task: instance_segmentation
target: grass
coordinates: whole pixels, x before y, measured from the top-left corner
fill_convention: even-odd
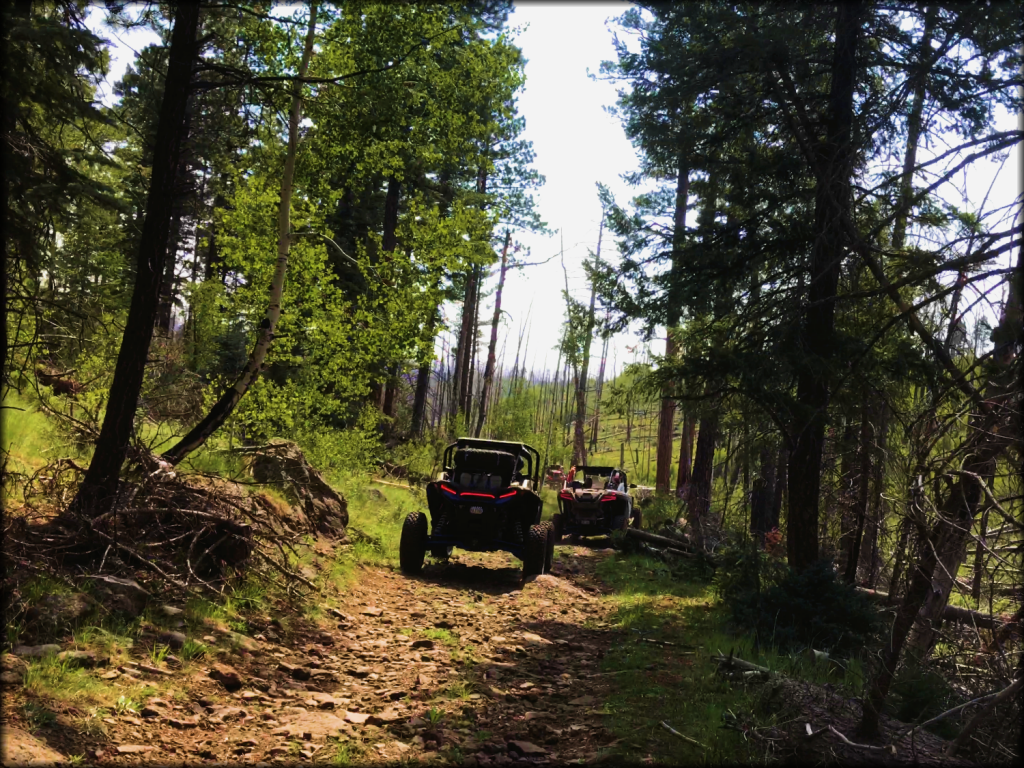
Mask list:
[[[116,689],[84,669],[77,668],[53,655],[30,661],[25,672],[24,691],[32,697],[41,700],[52,699],[79,705],[111,706],[118,710],[124,705],[120,702],[135,702],[155,693],[155,689],[145,684],[132,685],[128,692],[120,695],[120,699],[115,698]]]
[[[457,646],[459,641],[457,637],[450,630],[444,629],[426,629],[420,633],[426,638],[437,641],[449,646]]]
[[[752,638],[732,635],[726,622],[726,611],[716,603],[710,584],[678,579],[663,562],[645,556],[629,555],[603,560],[598,573],[617,590],[608,598],[616,604],[610,621],[634,639],[617,645],[601,665],[604,672],[634,670],[634,674],[614,675],[615,689],[607,702],[610,729],[624,741],[615,749],[617,758],[628,762],[651,756],[655,761],[673,763],[763,762],[769,757],[757,741],[728,726],[740,722],[762,727],[776,724],[774,715],[759,711],[765,685],[734,682],[717,675],[717,663],[710,658],[720,650],[792,677],[822,684],[830,682],[844,689],[847,696],[859,694],[863,672],[856,660],[848,664],[845,676],[806,659],[754,648]],[[660,727],[662,721],[702,746],[678,739]],[[643,641],[656,640],[675,644],[669,647]]]

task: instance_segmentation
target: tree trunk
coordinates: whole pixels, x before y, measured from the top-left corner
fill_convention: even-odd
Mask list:
[[[596,276],[592,280],[591,293],[581,366],[577,382],[576,395],[576,419],[574,427],[573,464],[578,466],[586,463],[587,457],[585,438],[585,429],[588,373],[590,357],[590,349],[593,333],[596,298]],[[596,250],[594,258],[595,270],[600,257],[605,213],[602,209],[602,218],[600,223]]]
[[[865,394],[862,406],[862,418],[859,455],[860,463],[856,509],[855,529],[851,538],[844,579],[848,584],[855,584],[860,557],[861,545],[869,503],[869,486],[871,470],[871,448],[874,436],[868,397]]]
[[[980,609],[980,604],[983,580],[984,576],[984,555],[986,548],[986,534],[988,522],[989,511],[987,507],[980,518],[979,531],[976,542],[974,569],[972,583],[972,599],[976,607]]]
[[[911,515],[923,541],[920,558],[916,564],[910,585],[899,609],[888,637],[890,643],[883,649],[882,664],[865,697],[860,729],[863,736],[873,737],[878,733],[879,717],[893,679],[905,643],[923,606],[931,597],[933,605],[941,600],[938,610],[938,621],[945,604],[941,594],[942,583],[936,588],[932,582],[942,569],[938,567],[938,555],[958,551],[965,542],[964,528],[969,529],[983,494],[978,476],[993,464],[1006,445],[1003,439],[991,437],[990,431],[995,424],[991,418],[974,433],[974,439],[969,439],[960,453],[969,457],[964,468],[969,474],[960,474],[940,506],[938,520],[931,534],[926,530],[920,503],[920,489],[912,500]],[[916,638],[915,652],[927,651],[934,639],[935,628],[930,616],[924,616],[926,622]]]
[[[291,201],[298,142],[299,123],[301,118],[303,83],[295,81],[292,87],[292,99],[289,119],[288,142],[282,179],[278,217],[278,251],[277,264],[271,284],[268,309],[259,329],[258,337],[245,368],[233,386],[224,392],[205,418],[162,457],[175,465],[191,452],[202,446],[230,415],[264,368],[264,361],[281,314],[281,303],[291,241],[290,224]],[[308,27],[298,77],[305,77],[313,51],[318,3],[314,1],[310,6]]]
[[[127,320],[116,364],[104,419],[92,461],[72,505],[75,509],[94,516],[109,511],[116,495],[121,467],[127,454],[152,337],[166,258],[174,189],[184,135],[186,107],[195,55],[199,13],[198,6],[184,4],[177,7],[172,32],[164,94],[160,108],[151,180],[137,259],[137,272]]]
[[[394,252],[398,245],[397,233],[399,214],[401,190],[401,182],[392,177],[388,183],[384,206],[382,236],[382,252],[390,257]],[[383,397],[382,414],[390,419],[395,419],[397,391],[399,383],[398,379],[400,368],[397,364],[388,366],[388,374]],[[384,428],[385,435],[391,436],[393,426],[390,421]]]
[[[761,448],[760,457],[761,468],[760,476],[754,481],[750,501],[750,529],[763,548],[765,540],[765,535],[771,528],[771,509],[774,498],[775,480],[776,471],[775,466],[775,454],[769,447]]]
[[[670,491],[673,438],[673,430],[675,418],[675,400],[671,397],[673,388],[667,384],[662,387],[657,438],[655,481],[655,492],[659,494],[666,494]],[[671,329],[667,329],[665,355],[666,359],[670,359],[676,355],[676,344]]]
[[[684,416],[676,484],[676,494],[681,497],[691,480],[691,468],[693,445],[693,440],[696,423],[692,413],[688,411]]]
[[[717,409],[712,408],[701,415],[689,495],[687,501],[689,520],[699,540],[703,541],[703,528],[710,509],[715,444],[717,440],[719,414]]]
[[[798,375],[797,397],[801,408],[789,470],[790,482],[789,517],[787,536],[789,565],[800,572],[819,559],[819,545],[817,537],[822,456],[831,384],[828,362],[834,350],[835,307],[839,276],[846,249],[844,221],[850,206],[850,178],[853,170],[852,131],[856,74],[856,55],[862,10],[860,4],[840,3],[837,10],[832,79],[829,97],[826,140],[818,149],[814,237],[811,255],[811,284],[801,332],[801,346],[809,358]]]
[[[415,438],[422,434],[424,417],[432,367],[432,354],[431,358],[419,366],[417,373],[416,387],[415,391],[411,422],[411,436]],[[425,335],[433,342],[437,318],[437,309],[429,320]]]
[[[610,342],[610,337],[606,334],[603,341],[601,357],[596,384],[595,393],[595,406],[590,445],[590,452],[592,453],[598,450],[598,445],[600,418],[600,409],[608,350]]]
[[[671,260],[666,329],[666,359],[671,359],[678,352],[673,332],[678,323],[681,303],[678,298],[678,272],[681,267],[681,250],[685,237],[685,219],[688,202],[689,178],[688,153],[680,152],[674,215],[673,244]],[[657,448],[655,488],[657,493],[668,493],[670,489],[673,434],[676,404],[672,398],[673,388],[666,383],[662,391]]]
[[[464,410],[465,414],[465,422],[464,427],[468,434],[471,423],[476,373],[478,364],[479,321],[480,297],[480,292],[483,280],[483,267],[477,267],[476,287],[474,293],[474,302],[471,331],[471,339],[468,360],[466,390]]]
[[[894,603],[897,598],[901,580],[903,576],[903,568],[906,560],[911,528],[909,513],[901,519],[899,527],[899,534],[894,559],[893,569],[890,578],[888,588],[889,604]]]
[[[476,438],[480,436],[487,413],[487,402],[490,395],[495,371],[497,338],[500,318],[502,296],[508,265],[507,255],[511,240],[511,230],[506,230],[505,237],[502,250],[498,284],[495,295],[495,300],[491,331],[484,374],[483,387],[480,400],[479,415],[475,433]]]
[[[889,424],[888,419],[888,407],[884,400],[878,400],[875,404],[879,420],[877,445],[878,451],[872,470],[872,510],[869,529],[868,556],[865,566],[868,573],[867,586],[873,590],[876,585],[880,567],[879,534],[885,516],[884,493],[884,471]]]
[[[907,142],[901,180],[900,192],[899,213],[894,223],[892,246],[895,251],[904,247],[908,216],[914,196],[912,185],[918,145],[922,127],[922,117],[926,94],[926,85],[927,79],[923,70],[925,63],[932,53],[931,42],[934,24],[935,8],[930,6],[925,9],[924,31],[918,49],[922,69],[916,73],[913,94],[914,98],[908,118],[907,127]]]
[[[157,318],[157,326],[162,335],[170,339],[173,333],[173,318],[176,293],[176,277],[177,255],[181,244],[185,197],[190,187],[189,180],[189,156],[186,143],[181,150],[173,193],[172,219],[169,231],[168,255],[165,261],[165,271],[161,286],[160,301]],[[187,102],[184,122],[183,135],[187,137],[190,133],[192,113],[191,105]]]
[[[777,467],[777,474],[771,513],[770,528],[779,528],[784,497],[787,489],[788,473],[788,449],[784,438],[780,445],[776,467]]]

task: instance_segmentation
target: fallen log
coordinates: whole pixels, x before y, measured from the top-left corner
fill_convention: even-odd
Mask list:
[[[689,543],[683,540],[666,537],[629,527],[626,531],[626,535],[648,543],[655,544],[665,547],[677,548],[690,547]]]
[[[998,616],[993,616],[979,611],[975,611],[951,605],[947,605],[944,609],[942,616],[943,620],[961,624],[974,625],[979,628],[996,629],[1004,626],[1012,621]],[[856,587],[857,591],[879,601],[887,601],[889,596],[887,593],[860,587]]]
[[[760,673],[770,677],[778,676],[779,673],[773,671],[767,668],[744,660],[734,656],[732,653],[727,657],[719,649],[718,656],[712,656],[711,659],[720,663],[733,666],[748,671]]]

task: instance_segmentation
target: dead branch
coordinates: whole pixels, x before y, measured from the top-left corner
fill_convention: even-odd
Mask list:
[[[693,744],[706,750],[706,746],[695,740],[682,734],[671,727],[665,721],[661,721],[660,726],[677,737],[683,740]]]
[[[1024,686],[1024,677],[1020,677],[1009,686],[996,694],[967,724],[961,732],[945,750],[945,754],[952,757],[968,738],[971,734],[996,705],[1009,698]]]

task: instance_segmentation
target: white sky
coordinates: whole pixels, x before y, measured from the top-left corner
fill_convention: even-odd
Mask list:
[[[525,138],[532,141],[536,154],[535,166],[547,179],[536,196],[541,217],[555,233],[552,237],[524,234],[519,241],[531,251],[530,261],[540,261],[558,253],[562,240],[570,288],[576,298],[585,301],[589,296],[581,264],[596,243],[600,210],[595,183],[605,183],[621,205],[636,193],[621,180],[621,174],[634,170],[638,160],[617,119],[603,110],[616,102],[615,84],[589,79],[587,72],[598,73],[601,61],[616,58],[606,20],[620,16],[630,5],[624,2],[531,2],[518,2],[508,22],[511,28],[523,28],[513,37],[526,58],[526,86],[519,98],[519,110],[526,120]],[[509,272],[503,298],[504,319],[498,345],[499,362],[504,345],[506,369],[511,367],[522,322],[529,322],[526,365],[531,368],[553,367],[557,354],[554,350],[564,315],[563,289],[566,280],[558,257],[545,265]],[[949,184],[942,194],[950,202],[974,211],[988,194],[988,207],[1009,204],[1019,189],[1020,148],[1018,144],[1004,164],[980,162],[958,178],[957,188]],[[109,84],[119,79],[136,51],[158,39],[154,33],[139,29],[127,34],[103,29],[101,35],[110,39],[112,62]],[[617,368],[643,354],[643,346],[632,333],[614,337],[607,365]],[[481,329],[481,349],[489,337],[489,322],[493,309],[492,297],[486,298],[480,314],[487,327]],[[995,127],[1004,131],[1015,126],[1014,117],[1003,112]],[[605,237],[601,255],[608,258],[615,252],[612,239]],[[93,7],[89,22],[99,24],[103,11]],[[457,320],[457,307],[446,308],[451,325]],[[654,353],[662,352],[663,343],[653,341]],[[596,359],[601,347],[597,342],[591,350]],[[497,280],[493,277],[486,288],[492,292]],[[108,86],[105,103],[114,102]]]

